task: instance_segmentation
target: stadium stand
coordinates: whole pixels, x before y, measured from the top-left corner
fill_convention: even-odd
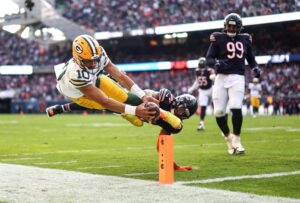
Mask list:
[[[68,19],[71,19],[78,24],[88,29],[99,31],[129,31],[133,29],[144,29],[157,26],[180,24],[216,20],[223,19],[228,13],[233,12],[240,13],[242,17],[257,16],[281,13],[288,12],[299,11],[300,9],[299,1],[282,1],[276,0],[266,1],[235,0],[223,1],[197,1],[169,0],[160,1],[130,0],[108,1],[110,0],[85,0],[81,1],[75,0],[69,0],[67,1],[60,1],[57,6],[62,12],[62,15]]]
[[[180,0],[156,1],[133,0],[121,1],[93,0],[75,0],[61,1],[57,0],[55,5],[57,10],[65,17],[88,29],[96,31],[110,31],[140,29],[157,26],[223,19],[226,14],[235,11],[241,13],[241,17],[265,15],[297,11],[300,11],[300,1],[280,1],[276,0],[266,1],[233,0],[227,1],[184,1]],[[14,95],[9,101],[11,105],[4,107],[10,112],[17,112],[21,109],[27,112],[44,112],[45,107],[53,103],[67,101],[57,91],[55,87],[55,77],[53,73],[53,65],[64,62],[71,57],[71,42],[67,41],[50,44],[45,43],[39,39],[23,39],[16,34],[12,34],[0,29],[0,65],[34,65],[34,75],[27,75],[7,76],[1,75],[0,92],[13,90]],[[190,60],[204,56],[209,45],[209,34],[220,29],[207,31],[189,33],[187,38],[166,41],[163,36],[147,36],[131,37],[99,41],[105,48],[114,63],[150,62]],[[264,73],[262,78],[263,94],[262,102],[267,106],[268,97],[271,96],[275,114],[299,114],[300,104],[299,100],[300,96],[300,62],[288,63],[271,63],[263,66]],[[300,21],[278,23],[245,27],[245,31],[253,35],[254,42],[253,44],[256,55],[291,54],[300,54],[300,32]],[[194,80],[193,70],[184,68],[180,70],[129,73],[142,88],[157,89],[164,87],[171,89],[175,95],[184,93]],[[251,73],[247,71],[246,75],[250,78]],[[0,102],[0,112],[4,112],[1,108],[2,103]],[[41,73],[36,70],[46,69]]]

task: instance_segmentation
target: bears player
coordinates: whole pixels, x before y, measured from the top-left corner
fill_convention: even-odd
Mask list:
[[[195,97],[189,94],[185,94],[174,97],[170,90],[164,88],[157,92],[150,90],[145,90],[145,92],[158,100],[159,102],[160,112],[161,110],[162,114],[159,119],[153,122],[152,123],[152,124],[157,125],[161,127],[166,131],[174,134],[180,132],[182,128],[182,124],[181,122],[182,120],[190,118],[196,111],[197,107],[197,101]],[[168,116],[171,120],[172,116],[170,115],[175,115],[176,119],[178,117],[177,121],[175,122],[169,122],[168,120]]]
[[[105,51],[94,38],[88,35],[80,35],[74,39],[72,46],[72,51],[73,57],[66,63],[55,66],[55,72],[57,80],[57,88],[59,92],[80,106],[92,109],[106,109],[120,113],[125,113],[128,115],[132,115],[132,119],[139,120],[135,115],[145,119],[152,119],[155,113],[153,107],[145,107],[140,101],[146,102],[150,101],[158,103],[158,101],[152,97],[149,96],[123,72],[120,71],[110,60]],[[101,74],[104,70],[123,86],[131,92],[128,93],[117,85],[110,79]]]
[[[160,116],[156,120],[152,120],[151,124],[160,126],[162,129],[169,133],[175,134],[180,132],[182,129],[182,120],[187,119],[192,116],[195,112],[197,108],[197,102],[196,98],[191,95],[187,94],[179,95],[181,96],[174,97],[170,90],[166,89],[162,89],[158,92],[151,90],[145,90],[145,93],[149,96],[153,97],[159,101],[160,112]],[[76,110],[86,110],[87,108],[80,106],[75,103],[70,103],[62,105],[55,105],[46,109],[46,111],[49,117],[52,117],[56,115],[64,112],[68,112]],[[149,120],[142,120],[148,122],[148,121]],[[141,126],[140,124],[136,126]],[[142,103],[142,101],[139,102]]]
[[[242,27],[242,19],[237,13],[229,13],[224,20],[224,27],[223,32],[216,32],[211,34],[210,39],[210,45],[206,57],[207,65],[215,67],[216,73],[216,77],[213,88],[213,94],[214,114],[216,118],[216,121],[224,136],[228,147],[228,153],[231,154],[238,153],[236,154],[245,153],[245,148],[242,146],[240,138],[242,124],[243,120],[242,111],[242,107],[245,85],[245,78],[244,74],[245,70],[245,60],[246,58],[252,70],[254,77],[259,78],[261,72],[258,66],[252,51],[252,37],[248,34],[240,34]],[[226,110],[227,104],[232,113],[233,135],[230,131],[228,126]]]
[[[253,79],[252,83],[249,83],[249,86],[248,86],[250,94],[250,102],[252,107],[253,115],[254,119],[257,116],[259,107],[260,105],[260,101],[262,88],[258,78],[253,78]]]
[[[201,109],[200,114],[200,122],[198,127],[197,130],[200,131],[205,129],[204,123],[206,112],[207,106],[211,103],[212,91],[213,80],[215,79],[215,74],[213,69],[206,66],[206,61],[205,57],[201,57],[198,61],[198,69],[197,67],[195,71],[196,73],[196,79],[192,86],[188,89],[188,93],[190,94],[197,89],[198,89],[198,99],[199,105]]]

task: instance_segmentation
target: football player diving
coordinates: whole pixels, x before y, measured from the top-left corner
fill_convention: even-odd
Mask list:
[[[153,102],[158,103],[158,101],[152,97],[149,96],[123,72],[118,69],[110,60],[105,51],[94,38],[88,35],[80,35],[74,39],[72,46],[72,53],[73,57],[66,63],[58,65],[54,67],[57,81],[57,88],[60,93],[65,96],[78,105],[91,109],[107,109],[119,113],[124,113],[132,116],[133,119],[138,119],[137,116],[147,120],[152,118],[155,114],[154,108],[150,106],[146,107],[142,102]],[[111,75],[121,85],[130,91],[129,93],[125,92],[122,88],[115,84],[108,78],[102,75],[103,70]],[[135,99],[138,98],[138,103]]]
[[[183,129],[182,120],[190,118],[195,112],[197,108],[197,101],[195,97],[188,94],[184,94],[176,97],[172,94],[170,90],[164,88],[157,92],[152,90],[145,90],[146,94],[158,100],[159,102],[160,113],[159,117],[154,118],[149,120],[145,119],[136,119],[132,120],[130,115],[126,114],[122,114],[122,116],[136,126],[142,126],[144,121],[159,126],[167,133],[177,134]],[[74,102],[61,105],[55,105],[47,108],[46,112],[49,117],[52,117],[58,114],[61,114],[65,112],[69,112],[77,110],[85,110],[90,109],[82,106],[81,106]],[[137,96],[134,101],[139,104],[143,102]],[[113,84],[110,85],[118,85],[111,81]],[[130,96],[133,98],[136,96]]]
[[[245,152],[245,148],[242,146],[240,138],[242,124],[243,122],[242,107],[245,88],[245,78],[244,74],[245,70],[245,59],[247,59],[248,63],[252,70],[254,77],[259,78],[261,71],[258,67],[255,57],[252,51],[252,39],[250,35],[245,33],[241,35],[242,25],[242,19],[237,13],[229,13],[224,20],[224,27],[223,32],[215,32],[210,35],[210,45],[206,57],[207,66],[215,67],[216,75],[212,93],[214,108],[214,114],[216,118],[216,121],[224,136],[227,143],[228,151],[229,154],[240,154]],[[230,131],[227,121],[227,111],[226,113],[227,104],[232,113],[233,135]]]

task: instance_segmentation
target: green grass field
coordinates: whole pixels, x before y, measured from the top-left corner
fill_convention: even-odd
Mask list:
[[[158,179],[158,156],[156,150],[156,144],[159,127],[146,124],[141,128],[133,127],[125,120],[114,115],[65,115],[49,118],[44,115],[0,115],[0,162],[49,168],[53,168],[90,173],[127,177],[154,181]],[[242,142],[246,150],[246,155],[232,156],[227,154],[225,141],[222,137],[213,117],[206,117],[206,132],[197,132],[198,117],[194,116],[189,120],[184,122],[184,130],[175,137],[175,143],[174,154],[176,162],[182,165],[192,165],[194,170],[185,172],[175,172],[175,181],[194,181],[232,176],[257,175],[284,172],[300,171],[300,116],[293,116],[259,117],[255,119],[251,117],[244,117],[242,137]],[[252,193],[256,194],[296,198],[300,199],[300,175],[293,175],[266,178],[233,180],[213,183],[199,183],[191,185],[197,186]]]

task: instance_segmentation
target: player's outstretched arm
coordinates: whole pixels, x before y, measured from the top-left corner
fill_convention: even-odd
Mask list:
[[[136,95],[145,102],[153,102],[157,104],[159,103],[158,100],[146,94],[138,85],[134,83],[134,81],[123,72],[121,71],[110,61],[106,67],[105,66],[105,71],[107,72],[124,87],[132,93]]]
[[[104,107],[105,108],[112,111],[120,113],[125,113],[129,114],[136,115],[147,120],[152,118],[154,116],[155,112],[152,107],[146,107],[142,104],[138,106],[133,106],[121,103],[111,98],[110,98],[102,92],[102,91],[91,84],[82,87],[78,89],[88,98],[98,103]]]

